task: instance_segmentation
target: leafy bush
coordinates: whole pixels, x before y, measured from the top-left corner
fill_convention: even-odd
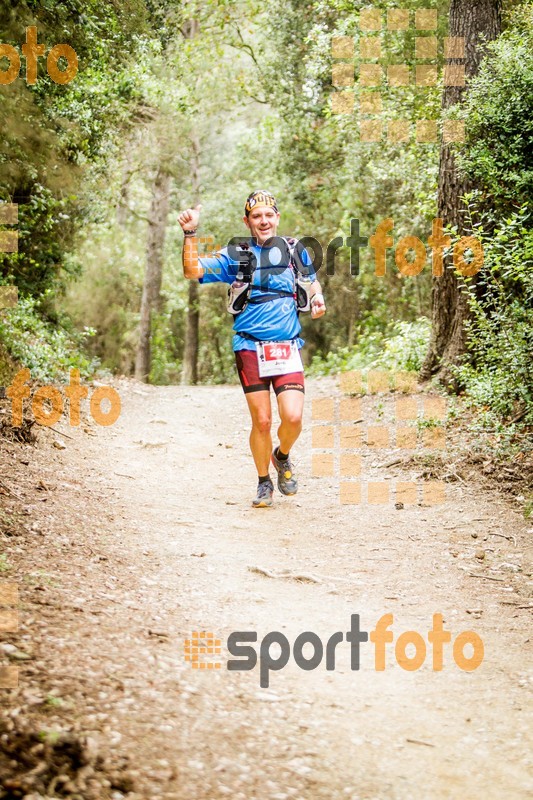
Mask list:
[[[431,324],[428,318],[422,317],[413,322],[402,321],[391,324],[389,332],[384,335],[378,332],[373,332],[361,335],[355,346],[328,353],[325,358],[321,356],[315,356],[308,371],[311,376],[327,375],[350,370],[368,368],[381,368],[391,370],[417,371],[421,368],[428,346]]]
[[[533,195],[533,168],[530,155],[533,144],[533,5],[528,3],[514,11],[510,27],[498,39],[487,46],[488,54],[483,60],[477,75],[470,84],[462,110],[457,111],[466,122],[466,141],[460,149],[459,163],[476,185],[483,188],[486,207],[489,203],[501,209],[516,209]]]
[[[0,341],[11,359],[30,369],[33,378],[42,381],[52,381],[66,376],[70,368],[78,368],[84,377],[92,376],[98,365],[98,361],[88,359],[83,353],[82,348],[86,339],[94,333],[91,329],[86,329],[82,332],[74,332],[58,324],[47,323],[37,311],[37,300],[30,298],[21,298],[17,306],[0,314]]]
[[[485,262],[477,287],[469,287],[470,320],[467,324],[469,349],[471,354],[470,363],[457,368],[457,373],[465,386],[470,403],[484,413],[484,417],[491,425],[499,419],[509,419],[518,414],[525,424],[533,424],[533,362],[531,356],[533,349],[533,231],[530,224],[531,214],[523,209],[496,227],[490,236],[484,234],[482,228],[476,232],[484,246]],[[489,229],[495,224],[489,220]]]
[[[179,384],[182,366],[182,360],[178,357],[179,345],[176,339],[171,310],[164,313],[154,314],[152,318],[151,337],[151,358],[150,383],[157,385]]]

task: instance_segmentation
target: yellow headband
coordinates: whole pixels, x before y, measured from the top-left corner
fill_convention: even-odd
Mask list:
[[[268,192],[261,190],[257,190],[250,194],[245,205],[245,213],[247,217],[253,208],[261,207],[261,206],[273,208],[277,213],[278,210],[274,196]]]

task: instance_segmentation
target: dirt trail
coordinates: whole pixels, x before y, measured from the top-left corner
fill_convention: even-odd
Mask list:
[[[527,542],[531,526],[500,499],[462,481],[447,485],[447,503],[438,506],[340,505],[336,480],[311,477],[311,398],[329,393],[332,382],[309,382],[305,430],[296,452],[301,489],[296,498],[277,497],[274,508],[258,511],[249,507],[256,477],[248,450],[245,404],[238,387],[157,388],[123,384],[123,415],[112,429],[93,429],[95,436],[67,428],[66,451],[35,450],[16,490],[31,516],[32,537],[13,538],[4,549],[12,566],[2,577],[20,580],[22,602],[21,631],[8,639],[33,657],[21,665],[20,689],[5,700],[5,710],[34,708],[49,728],[59,724],[90,732],[104,749],[131,756],[138,789],[127,797],[172,800],[258,799],[403,800],[466,798],[524,798],[533,794],[531,763],[531,701],[527,686],[531,649],[528,592]],[[374,644],[361,645],[361,670],[351,671],[349,643],[338,644],[335,671],[298,669],[292,657],[284,669],[270,674],[269,688],[259,686],[259,666],[248,672],[227,672],[226,640],[231,631],[257,631],[259,643],[269,631],[281,631],[292,644],[301,631],[314,631],[325,643],[335,631],[349,631],[351,614],[359,614],[363,630],[371,631],[380,617],[392,612],[394,643],[386,645],[386,671],[374,671]],[[451,645],[445,645],[443,672],[432,672],[430,646],[423,667],[410,673],[396,664],[394,646],[399,634],[412,629],[426,638],[436,612],[441,613],[453,639],[464,630],[475,630],[484,641],[485,659],[477,671],[464,672],[454,664]],[[222,639],[222,670],[193,670],[184,658],[184,642],[195,631],[212,631]],[[366,474],[374,480],[410,475],[389,464],[395,454],[384,449],[365,461]],[[317,577],[317,582],[296,581],[279,574],[284,570]],[[380,401],[382,419],[390,417],[393,399],[390,394]],[[51,695],[60,699],[45,707],[42,699]],[[257,566],[275,577],[249,570]],[[46,488],[36,489],[37,473]],[[31,557],[40,563],[29,572]]]

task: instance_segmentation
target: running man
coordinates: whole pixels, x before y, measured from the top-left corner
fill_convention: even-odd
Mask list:
[[[259,508],[271,506],[274,487],[269,474],[270,461],[276,470],[278,489],[284,495],[296,495],[298,485],[290,457],[291,449],[301,433],[304,401],[304,374],[299,350],[305,344],[301,338],[297,304],[301,307],[305,304],[305,295],[297,285],[301,282],[307,292],[312,318],[316,319],[324,315],[326,309],[321,287],[312,269],[308,253],[301,248],[294,250],[295,240],[276,237],[280,216],[275,198],[269,192],[258,190],[251,193],[246,202],[243,220],[252,237],[242,237],[242,244],[224,248],[212,257],[198,257],[197,232],[201,206],[183,211],[177,218],[184,232],[183,263],[184,276],[188,279],[198,279],[200,283],[224,282],[232,285],[230,296],[231,313],[235,314],[233,345],[237,368],[252,420],[250,447],[258,474],[258,487],[253,506]],[[276,395],[281,423],[277,431],[279,444],[273,451],[271,433],[272,418],[270,392],[271,384]],[[244,307],[239,314],[236,310],[244,301]],[[306,274],[307,281],[299,281]],[[249,271],[242,266],[246,261]]]

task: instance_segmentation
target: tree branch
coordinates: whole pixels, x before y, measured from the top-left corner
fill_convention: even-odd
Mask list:
[[[146,222],[150,224],[150,219],[140,214],[133,209],[126,203],[119,202],[119,206],[126,209],[126,211],[133,215],[136,218],[142,221]]]
[[[239,27],[235,24],[235,30],[240,40],[241,45],[235,45],[230,43],[230,47],[231,46],[237,49],[244,50],[252,59],[257,67],[259,68],[259,64],[255,56],[252,46],[245,42]]]
[[[254,100],[259,103],[264,104],[268,104],[269,101],[265,100],[262,100],[258,98],[254,95],[249,92],[247,92],[247,95]]]

